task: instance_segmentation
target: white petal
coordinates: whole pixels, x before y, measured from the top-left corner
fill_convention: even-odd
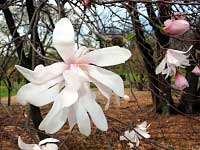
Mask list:
[[[112,90],[101,83],[99,82],[95,79],[91,77],[90,78],[91,82],[93,82],[101,93],[103,93],[101,94],[107,98],[107,102],[105,106],[105,110],[107,110],[109,107],[110,102],[110,98],[112,95]]]
[[[89,78],[87,74],[84,70],[82,70],[81,66],[85,66],[86,65],[82,65],[78,64],[79,65],[75,64],[70,64],[70,70],[67,71],[70,72],[71,72],[77,76],[79,76],[80,80],[87,81],[89,82]]]
[[[147,126],[147,121],[142,122],[141,124],[137,125],[138,128],[144,130],[146,130]]]
[[[66,121],[67,120],[68,108],[64,108],[58,112],[53,118],[53,119],[49,121],[49,125],[47,127],[46,125],[45,131],[46,133],[53,134],[60,130],[62,128]]]
[[[58,146],[55,144],[49,143],[47,144],[42,146],[42,150],[58,150]]]
[[[118,46],[112,46],[114,47],[109,47],[96,50],[90,52],[80,58],[80,62],[83,62],[97,65],[98,66],[110,66],[119,64],[123,63],[131,57],[131,53],[128,49],[122,48]]]
[[[140,142],[138,137],[136,135],[135,138],[135,142],[137,147],[138,147]]]
[[[27,144],[23,142],[20,136],[18,138],[18,145],[20,149],[25,150],[33,150],[33,147],[36,147],[34,146],[39,147],[37,144]]]
[[[89,75],[90,76],[95,79],[102,84],[109,88],[113,90],[113,92],[115,92],[118,96],[123,97],[124,93],[124,86],[123,81],[119,75],[117,75],[117,74],[105,69],[91,65],[87,65],[85,69],[86,69]]]
[[[90,92],[91,93],[85,93],[85,95],[80,98],[80,101],[85,108],[86,110],[89,114],[94,123],[97,127],[98,128],[103,131],[107,131],[108,127],[107,121],[103,111],[102,110],[99,104],[97,104],[95,100],[96,98],[95,94]]]
[[[80,56],[84,55],[89,52],[89,49],[86,47],[83,46],[81,47],[76,51],[75,56],[77,58],[82,57]]]
[[[62,101],[58,98],[54,103],[51,109],[45,118],[44,118],[39,127],[40,130],[45,130],[46,133],[48,133],[52,134],[58,131],[63,126],[67,119],[68,109],[66,108],[62,108],[61,102]]]
[[[128,144],[130,147],[131,148],[135,147],[133,146],[135,145],[129,142]]]
[[[147,131],[144,131],[138,128],[135,128],[135,129],[139,134],[140,135],[145,138],[150,138],[150,136]]]
[[[63,73],[63,72],[67,67],[67,65],[62,62],[58,62],[48,66],[38,65],[34,70],[34,71],[28,69],[21,66],[15,65],[15,66],[20,73],[28,80],[32,83],[37,84],[41,84],[52,79],[57,77]]]
[[[127,140],[124,136],[120,136],[120,138],[118,139],[123,140]]]
[[[55,26],[55,28],[53,32],[53,44],[54,46],[57,50],[59,54],[66,63],[68,63],[73,56],[75,51],[74,34],[74,29],[70,21],[66,18],[63,18],[57,22]]]
[[[57,96],[57,98],[53,104],[52,108],[50,110],[41,123],[40,122],[39,129],[41,130],[45,130],[46,127],[51,125],[49,123],[53,118],[54,120],[55,115],[61,110],[61,102],[58,98]]]
[[[66,83],[66,87],[70,88],[75,91],[78,91],[82,84],[83,80],[83,78],[82,78],[78,75],[70,70],[65,70],[67,71],[64,71],[63,75]]]
[[[76,116],[74,108],[74,106],[70,107],[69,108],[68,117],[68,121],[70,129],[71,131],[76,123],[77,123]]]
[[[62,103],[62,107],[65,108],[63,107],[68,107],[75,103],[78,99],[78,92],[72,89],[65,87],[62,91],[60,96]]]
[[[158,74],[162,72],[165,68],[166,64],[166,57],[164,57],[160,64],[156,67],[156,74]]]
[[[39,142],[39,145],[42,145],[48,143],[54,143],[59,142],[59,140],[54,138],[47,138]]]
[[[79,131],[83,134],[87,136],[89,136],[91,132],[91,129],[90,120],[86,110],[85,109],[78,101],[75,105],[76,115],[77,122],[79,129]]]
[[[30,83],[27,84],[23,86],[18,90],[16,98],[19,103],[23,105],[29,103],[35,106],[42,106],[47,104],[53,101],[59,93],[60,86],[61,85],[57,84],[53,86],[49,85],[37,85]]]

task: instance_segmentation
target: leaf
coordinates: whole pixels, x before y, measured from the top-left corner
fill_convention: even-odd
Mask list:
[[[134,33],[129,33],[131,34],[127,34],[125,37],[126,40],[129,41],[133,39],[134,37],[135,39],[136,34]]]
[[[153,24],[156,28],[161,29],[161,26],[158,24],[155,23]]]

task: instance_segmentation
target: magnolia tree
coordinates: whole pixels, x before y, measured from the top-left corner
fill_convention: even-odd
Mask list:
[[[143,66],[144,70],[139,73],[144,73],[144,78],[148,78],[148,84],[142,85],[151,91],[153,108],[155,112],[166,114],[181,112],[193,113],[198,112],[197,106],[199,105],[199,92],[198,79],[200,74],[199,61],[199,44],[200,31],[199,27],[200,21],[198,17],[199,11],[199,3],[195,1],[191,2],[153,1],[96,1],[92,0],[72,1],[46,1],[42,0],[34,1],[30,0],[22,1],[10,1],[2,0],[0,4],[3,26],[7,27],[7,30],[1,33],[9,33],[8,39],[1,43],[3,48],[0,56],[3,60],[0,69],[0,75],[1,79],[7,79],[6,82],[10,85],[10,76],[6,73],[8,68],[8,58],[18,57],[18,63],[14,66],[23,76],[27,80],[27,84],[23,85],[18,91],[16,96],[18,103],[30,106],[29,112],[33,122],[34,126],[38,131],[38,135],[41,141],[37,144],[25,144],[19,136],[18,141],[19,149],[31,149],[35,150],[46,149],[58,149],[57,143],[59,140],[53,138],[49,138],[49,134],[53,134],[59,131],[67,121],[70,133],[76,124],[81,134],[89,136],[91,132],[91,119],[97,128],[103,131],[107,131],[109,124],[102,108],[96,101],[96,96],[91,88],[91,84],[94,84],[107,101],[105,106],[105,110],[109,109],[110,100],[113,93],[116,95],[116,102],[120,105],[120,99],[130,99],[124,92],[123,74],[119,75],[109,70],[113,66],[119,65],[125,69],[125,77],[129,82],[131,88],[134,84],[133,77],[135,68]],[[150,135],[147,130],[149,127],[145,121],[130,130],[127,126],[124,133],[118,132],[120,135],[119,140],[125,140],[132,149],[135,146],[139,146],[139,140],[143,138],[150,139]],[[40,107],[51,103],[53,104],[47,115],[42,118]],[[140,64],[141,66],[134,65],[136,49],[139,50],[139,54],[142,59]],[[180,100],[178,106],[174,104],[172,94],[178,94]],[[168,148],[154,142],[150,141],[149,142],[167,150]]]

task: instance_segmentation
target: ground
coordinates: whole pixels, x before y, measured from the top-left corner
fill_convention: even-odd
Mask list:
[[[177,150],[200,150],[200,116],[196,115],[181,115],[163,116],[152,112],[151,109],[152,100],[149,91],[134,91],[134,97],[131,93],[129,89],[126,89],[126,94],[130,95],[130,101],[126,101],[122,100],[120,106],[115,105],[114,96],[110,105],[109,110],[105,111],[109,124],[109,128],[107,132],[103,132],[98,130],[97,128],[93,126],[91,135],[87,137],[80,134],[77,127],[74,128],[72,132],[67,131],[68,126],[66,125],[57,133],[52,136],[61,140],[59,144],[59,149],[62,150],[128,150],[130,149],[126,141],[119,141],[119,136],[129,127],[133,127],[143,121],[146,121],[151,124],[149,128],[149,132],[152,138],[144,140],[141,140],[140,145],[138,148],[140,150],[162,150],[164,146],[167,150],[173,150],[173,148]],[[32,124],[30,120],[27,115],[28,108],[20,105],[16,103],[15,97],[12,97],[12,105],[7,108],[5,98],[1,100],[2,104],[0,104],[0,150],[17,150],[17,137],[20,135],[25,142],[30,143],[36,143],[33,141],[38,141],[36,134],[36,131],[32,128]],[[105,98],[103,97],[97,92],[97,99],[103,108],[105,105]],[[42,107],[42,111],[45,116],[50,106]]]

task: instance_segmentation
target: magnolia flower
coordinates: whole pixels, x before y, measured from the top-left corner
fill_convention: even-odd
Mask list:
[[[161,74],[166,74],[166,77],[165,78],[169,77],[167,76],[172,76],[176,74],[176,67],[180,67],[184,68],[186,66],[190,66],[189,61],[188,59],[189,55],[185,55],[192,47],[192,46],[188,49],[189,50],[185,52],[177,50],[172,49],[168,49],[165,55],[165,56],[161,62],[157,67],[156,70],[156,74],[163,73]]]
[[[178,89],[182,90],[186,88],[187,87],[189,87],[189,84],[185,77],[180,73],[177,71],[175,77],[175,87]]]
[[[190,26],[188,21],[186,21],[184,16],[179,14],[179,15],[176,16],[171,19],[166,20],[164,23],[163,31],[168,34],[172,36],[182,35],[183,34],[187,31],[189,30]]]
[[[200,65],[196,65],[192,71],[192,73],[194,73],[196,75],[200,75]]]
[[[136,125],[138,126],[133,129],[135,130],[131,130],[125,131],[123,136],[120,136],[120,140],[124,140],[129,141],[128,145],[132,148],[134,147],[134,145],[133,143],[137,143],[135,145],[138,146],[139,146],[139,142],[140,142],[139,140],[143,138],[150,138],[150,134],[148,133],[147,129],[150,125],[147,126],[147,122],[145,121],[143,122],[139,125]]]
[[[81,0],[82,5],[87,8],[88,7],[90,7],[91,3],[92,0]]]
[[[18,145],[21,150],[58,150],[58,146],[55,144],[53,144],[59,142],[59,140],[52,138],[47,138],[39,142],[39,144],[27,144],[23,142],[20,136],[18,138]]]
[[[89,52],[89,49],[85,47],[77,48],[74,42],[74,30],[70,21],[66,18],[63,18],[59,21],[58,21],[53,32],[53,44],[64,62],[58,62],[48,66],[38,65],[33,71],[16,65],[17,70],[30,82],[22,87],[17,94],[17,98],[18,102],[24,105],[28,103],[38,106],[42,106],[54,101],[54,103],[50,111],[41,123],[38,129],[44,130],[48,133],[56,133],[64,124],[67,119],[71,130],[77,122],[80,132],[86,135],[89,135],[91,130],[88,113],[96,126],[102,131],[106,131],[108,127],[106,118],[100,106],[95,100],[95,95],[91,91],[88,83],[90,82],[94,83],[103,95],[108,99],[107,106],[108,106],[112,91],[118,96],[123,97],[124,93],[124,85],[122,80],[119,75],[105,69],[99,67],[97,66],[102,66],[102,67],[115,65],[123,63],[131,57],[131,52],[127,49],[116,46],[99,49]]]

